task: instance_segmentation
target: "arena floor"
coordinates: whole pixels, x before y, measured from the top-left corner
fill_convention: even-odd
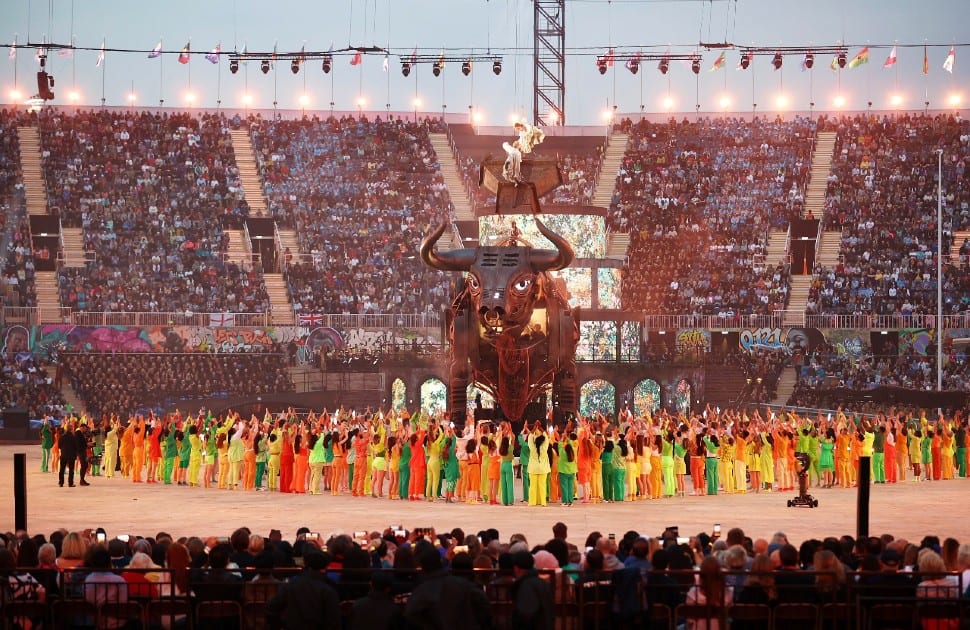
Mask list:
[[[177,535],[225,536],[242,524],[261,534],[278,527],[290,540],[301,525],[325,535],[337,531],[372,530],[400,524],[406,528],[435,526],[439,531],[459,526],[467,532],[495,526],[503,539],[519,531],[532,543],[546,541],[556,520],[568,524],[569,541],[581,546],[590,531],[622,533],[631,529],[654,536],[670,525],[678,525],[682,536],[710,530],[715,522],[725,529],[740,525],[751,537],[770,537],[775,531],[784,531],[793,542],[828,535],[856,534],[856,490],[812,489],[821,506],[816,509],[786,507],[792,492],[678,498],[617,504],[534,507],[402,502],[365,498],[206,490],[174,486],[135,484],[121,478],[92,478],[90,487],[58,488],[56,475],[39,473],[39,446],[0,446],[0,531],[14,529],[13,453],[28,452],[28,530],[48,534],[61,526],[70,530],[104,527],[110,536],[121,533],[152,535],[161,530]],[[914,541],[929,533],[966,540],[970,537],[970,479],[952,481],[879,485],[872,488],[870,534],[887,533]]]

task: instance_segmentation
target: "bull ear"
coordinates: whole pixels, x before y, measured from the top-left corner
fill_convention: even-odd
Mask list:
[[[535,221],[538,231],[556,246],[557,251],[545,250],[533,250],[530,257],[533,268],[536,272],[559,270],[568,266],[574,260],[574,251],[571,245],[562,237],[546,227],[537,217]]]
[[[475,259],[476,250],[467,248],[446,252],[436,252],[434,247],[448,226],[448,222],[444,222],[421,242],[420,254],[423,261],[430,267],[438,270],[449,271],[468,271]]]

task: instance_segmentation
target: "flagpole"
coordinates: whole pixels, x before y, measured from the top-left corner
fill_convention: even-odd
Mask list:
[[[937,150],[938,158],[938,193],[937,216],[937,313],[936,330],[937,362],[937,391],[942,392],[942,373],[943,315],[943,307],[942,300],[943,294],[942,253],[942,168],[943,148]]]
[[[106,59],[102,58],[101,61],[102,76],[101,95],[101,102],[103,108],[106,103],[105,91],[106,79],[105,81],[106,67]],[[101,52],[99,54],[103,55],[104,47],[104,39],[103,39]]]
[[[160,53],[159,64],[160,68],[159,81],[159,107],[163,107],[164,103],[163,81],[164,55],[162,52],[163,47],[163,41],[160,37],[159,41],[160,47]]]

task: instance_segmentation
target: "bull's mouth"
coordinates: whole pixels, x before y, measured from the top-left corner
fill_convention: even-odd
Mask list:
[[[485,313],[483,318],[487,326],[492,328],[496,328],[500,326],[502,322],[501,317],[497,312],[493,311],[489,311]]]

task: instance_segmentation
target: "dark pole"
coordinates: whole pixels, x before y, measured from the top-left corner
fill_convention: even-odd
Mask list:
[[[26,453],[14,453],[14,476],[15,530],[27,530],[26,477]]]
[[[869,511],[870,489],[870,456],[861,456],[859,460],[858,483],[857,508],[857,540],[869,537]]]

